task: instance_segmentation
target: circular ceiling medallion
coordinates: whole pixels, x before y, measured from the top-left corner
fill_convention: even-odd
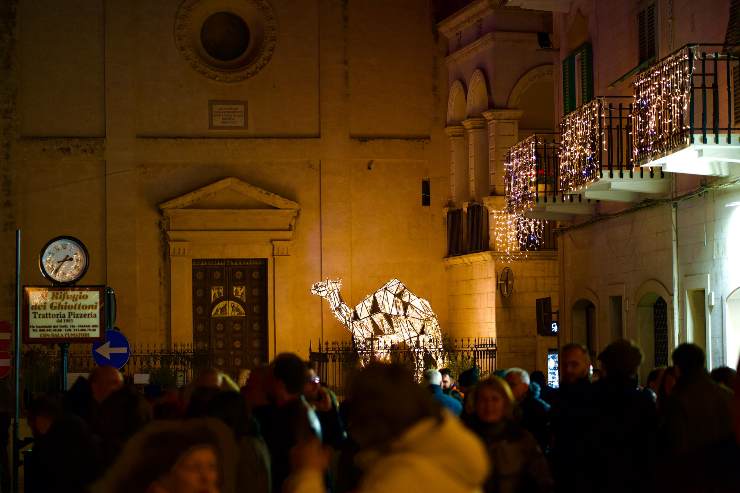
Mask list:
[[[185,58],[196,71],[211,79],[223,82],[238,82],[253,76],[261,70],[270,60],[274,51],[276,42],[276,19],[272,8],[267,0],[183,0],[176,13],[174,32],[176,45]]]

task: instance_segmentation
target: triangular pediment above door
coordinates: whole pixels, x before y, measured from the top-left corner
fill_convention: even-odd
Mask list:
[[[175,209],[269,209],[300,210],[299,204],[275,194],[257,187],[235,177],[228,177],[167,201],[159,205],[160,209],[164,211]]]
[[[235,177],[228,177],[159,204],[160,209],[168,221],[167,230],[171,231],[292,231],[300,208],[298,203],[257,187]]]

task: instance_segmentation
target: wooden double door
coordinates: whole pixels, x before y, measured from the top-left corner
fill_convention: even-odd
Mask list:
[[[193,291],[193,338],[196,350],[209,352],[214,366],[236,378],[241,370],[253,368],[268,362],[267,289],[267,259],[194,259],[192,267]]]

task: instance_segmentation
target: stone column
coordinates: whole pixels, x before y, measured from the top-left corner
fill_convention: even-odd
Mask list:
[[[450,141],[450,201],[459,206],[469,199],[467,146],[465,140],[465,130],[463,126],[457,125],[452,125],[445,128]]]
[[[519,141],[518,130],[518,123],[523,114],[522,110],[500,109],[495,109],[483,112],[488,128],[488,154],[489,158],[488,169],[490,193],[494,195],[505,196],[504,171],[504,165],[508,149]]]
[[[479,200],[489,195],[488,162],[488,147],[486,131],[486,122],[484,118],[476,117],[464,120],[463,125],[467,133],[468,153],[468,172],[469,190],[470,198]]]
[[[180,344],[193,344],[192,295],[192,263],[191,246],[189,242],[169,240],[170,270],[170,338],[169,343]],[[181,289],[174,289],[175,285]]]

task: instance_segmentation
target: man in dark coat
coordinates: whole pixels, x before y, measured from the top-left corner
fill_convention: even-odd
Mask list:
[[[63,413],[61,404],[49,397],[40,397],[33,401],[28,409],[28,421],[34,437],[34,441],[31,453],[27,456],[25,466],[25,492],[30,493],[77,493],[85,491],[100,471],[99,456],[91,431],[82,419],[74,415]]]
[[[652,469],[656,455],[657,411],[652,397],[639,388],[637,373],[643,356],[639,348],[627,340],[618,340],[608,345],[599,356],[603,372],[602,378],[593,385],[593,399],[595,411],[586,444],[589,461],[589,470],[592,476],[592,491],[608,493],[647,491],[647,482],[653,473]]]
[[[552,394],[551,423],[551,462],[556,482],[557,491],[572,493],[591,493],[590,479],[588,475],[588,451],[584,445],[595,413],[591,384],[589,380],[589,363],[588,350],[580,344],[568,344],[561,349],[559,357],[561,374],[560,387]]]
[[[283,484],[291,471],[290,453],[294,446],[313,437],[322,437],[319,419],[315,412],[302,395],[307,378],[306,364],[296,355],[291,353],[278,354],[271,364],[267,387],[269,405],[258,407],[253,410],[254,414],[258,421],[271,458],[272,491],[279,492],[283,490]]]
[[[672,358],[679,377],[676,385],[665,403],[661,425],[661,445],[671,455],[678,456],[687,454],[729,439],[733,433],[731,412],[732,391],[712,381],[705,367],[705,355],[701,348],[693,344],[681,344],[673,351]]]
[[[522,427],[530,432],[535,438],[543,452],[547,452],[549,448],[549,413],[551,406],[540,398],[540,389],[539,385],[531,381],[528,372],[520,368],[510,368],[506,371],[505,378],[511,389],[517,404],[517,409],[515,413]]]

